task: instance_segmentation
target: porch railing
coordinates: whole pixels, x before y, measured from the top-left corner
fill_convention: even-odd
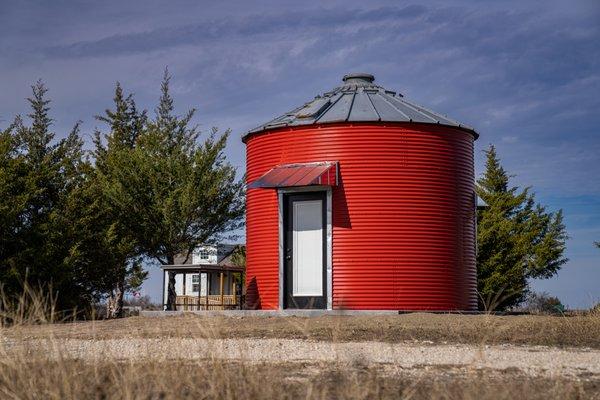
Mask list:
[[[196,296],[176,296],[176,310],[181,311],[216,310],[223,310],[238,309],[240,308],[241,300],[239,295],[218,295]]]

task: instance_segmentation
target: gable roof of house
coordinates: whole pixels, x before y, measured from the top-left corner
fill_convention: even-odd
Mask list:
[[[212,267],[218,266],[225,267],[238,268],[232,261],[232,257],[235,250],[240,246],[245,246],[241,244],[218,244],[212,245],[217,247],[217,264],[209,263],[203,263],[193,264],[191,255],[186,262],[185,256],[181,254],[176,256],[173,265],[164,265],[160,267],[164,269],[175,266],[180,267],[205,266],[207,267],[214,266]]]

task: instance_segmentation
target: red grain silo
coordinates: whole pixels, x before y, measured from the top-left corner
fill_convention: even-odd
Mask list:
[[[312,308],[368,310],[475,310],[477,306],[475,255],[475,207],[473,145],[478,135],[473,129],[408,101],[400,95],[374,84],[374,76],[367,74],[350,74],[343,78],[343,85],[270,122],[248,132],[243,138],[247,148],[247,302],[251,307],[263,309]]]

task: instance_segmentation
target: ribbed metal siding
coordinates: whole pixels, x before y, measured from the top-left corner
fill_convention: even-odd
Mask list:
[[[340,161],[340,185],[333,189],[333,308],[364,309],[434,310],[475,309],[477,304],[474,235],[474,196],[473,135],[460,129],[414,124],[337,124],[329,125],[280,129],[252,135],[247,140],[247,178],[250,183],[277,164],[329,160]],[[250,189],[247,196],[247,273],[248,299],[264,309],[278,308],[278,203],[275,189]]]

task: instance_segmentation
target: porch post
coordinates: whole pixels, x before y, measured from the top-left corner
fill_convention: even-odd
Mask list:
[[[237,305],[237,299],[236,286],[234,274],[231,271],[230,274],[232,286],[232,290],[231,292],[233,296],[233,303],[236,307]]]
[[[199,268],[198,270],[198,293],[197,306],[196,310],[200,311],[201,309],[201,296],[202,282],[201,278],[202,276]]]
[[[206,299],[206,310],[209,310],[209,301],[210,289],[212,277],[212,273],[208,272],[207,273],[207,282]]]
[[[220,301],[222,309],[224,310],[224,274],[221,270],[220,275]]]
[[[176,272],[172,270],[168,270],[168,284],[167,295],[168,293],[167,300],[167,311],[177,311],[177,303],[176,296],[177,298],[176,289]]]
[[[188,306],[186,288],[186,272],[183,272],[183,295],[182,299],[184,304],[184,310],[186,311],[188,310]]]

